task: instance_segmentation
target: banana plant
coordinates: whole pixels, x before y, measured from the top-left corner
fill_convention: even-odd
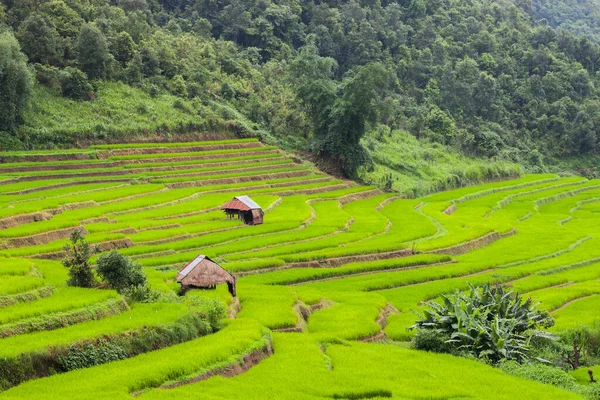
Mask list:
[[[468,291],[442,296],[442,302],[433,301],[428,303],[429,309],[418,315],[419,319],[410,329],[431,330],[446,338],[445,343],[451,344],[458,352],[470,354],[478,358],[483,358],[493,362],[497,362],[504,359],[522,362],[530,359],[532,339],[536,337],[549,337],[548,333],[538,329],[552,326],[554,321],[547,312],[537,309],[538,304],[530,298],[524,299],[515,292],[505,290],[501,285],[487,285],[480,287],[471,286]]]

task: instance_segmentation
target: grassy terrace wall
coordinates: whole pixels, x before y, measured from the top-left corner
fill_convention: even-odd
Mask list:
[[[536,174],[410,199],[331,177],[275,149],[250,139],[206,142],[105,145],[70,151],[0,153],[0,360],[0,386],[13,388],[0,393],[0,399],[53,398],[94,399],[161,398],[250,398],[457,398],[461,397],[546,399],[577,398],[575,394],[505,375],[500,371],[472,361],[409,350],[392,342],[410,340],[407,330],[426,301],[472,284],[499,282],[539,299],[556,320],[554,331],[599,324],[600,274],[600,181]],[[164,292],[170,303],[127,305],[117,293],[106,289],[66,288],[67,273],[60,260],[67,237],[74,229],[84,229],[88,240],[104,251],[116,249],[140,262],[153,288]],[[211,291],[194,290],[177,299],[178,284],[173,280],[179,268],[200,254],[206,254],[238,276],[238,299],[233,300],[223,286]],[[250,227],[226,218],[218,208],[236,195],[248,194],[265,209],[265,224]],[[232,318],[221,331],[208,335],[197,305],[215,298],[229,305]],[[67,363],[88,351],[103,365]]]

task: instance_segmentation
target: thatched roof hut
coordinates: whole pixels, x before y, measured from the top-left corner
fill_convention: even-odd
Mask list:
[[[219,284],[227,283],[229,291],[234,298],[236,295],[236,286],[237,278],[216,263],[208,257],[204,255],[198,255],[195,259],[180,270],[176,277],[176,281],[180,282],[184,292],[190,289],[195,288],[211,289],[215,287]]]
[[[263,223],[264,212],[260,206],[248,196],[237,196],[227,203],[221,208],[230,219],[236,217],[243,221],[246,225],[257,225]]]

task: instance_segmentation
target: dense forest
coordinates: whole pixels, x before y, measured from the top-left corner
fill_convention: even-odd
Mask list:
[[[553,27],[564,30],[570,31],[582,36],[585,36],[600,44],[600,1],[596,0],[533,0],[531,11],[537,20],[544,20]]]
[[[385,1],[241,0],[0,0],[0,97],[0,144],[5,148],[43,147],[72,144],[87,138],[109,139],[135,132],[160,131],[229,130],[241,136],[257,136],[295,150],[310,151],[334,162],[346,176],[354,177],[371,168],[373,160],[386,167],[377,179],[395,179],[383,176],[386,172],[403,173],[417,166],[383,156],[382,143],[410,142],[409,134],[435,151],[443,148],[460,158],[460,154],[484,160],[473,174],[499,176],[514,173],[513,161],[532,171],[541,171],[557,160],[600,152],[600,75],[600,48],[593,40],[564,29],[557,29],[544,12],[563,2],[515,0],[409,0]],[[106,105],[104,121],[69,126],[69,119],[82,112],[66,112],[75,102]],[[172,111],[169,115],[158,115],[156,109],[167,99]],[[140,121],[133,123],[118,110],[130,110]]]

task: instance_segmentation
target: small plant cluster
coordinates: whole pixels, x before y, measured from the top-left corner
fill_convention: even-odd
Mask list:
[[[493,286],[488,284],[480,288],[472,286],[468,292],[458,292],[452,295],[443,296],[443,303],[430,302],[431,310],[425,310],[423,315],[411,329],[419,329],[414,340],[415,347],[420,349],[468,355],[495,363],[501,360],[514,360],[521,362],[531,359],[533,340],[541,338],[549,338],[548,334],[536,328],[550,328],[554,322],[547,312],[537,310],[537,306],[531,298],[524,300],[519,295],[500,286]]]
[[[128,302],[151,302],[159,300],[160,294],[149,287],[141,266],[122,254],[114,250],[99,257],[96,266],[96,272],[100,279],[113,289],[124,295]],[[95,287],[97,283],[90,260],[91,256],[97,251],[97,247],[92,247],[85,237],[82,231],[78,229],[72,232],[69,243],[64,247],[66,254],[62,264],[69,269],[68,285],[88,288]]]

